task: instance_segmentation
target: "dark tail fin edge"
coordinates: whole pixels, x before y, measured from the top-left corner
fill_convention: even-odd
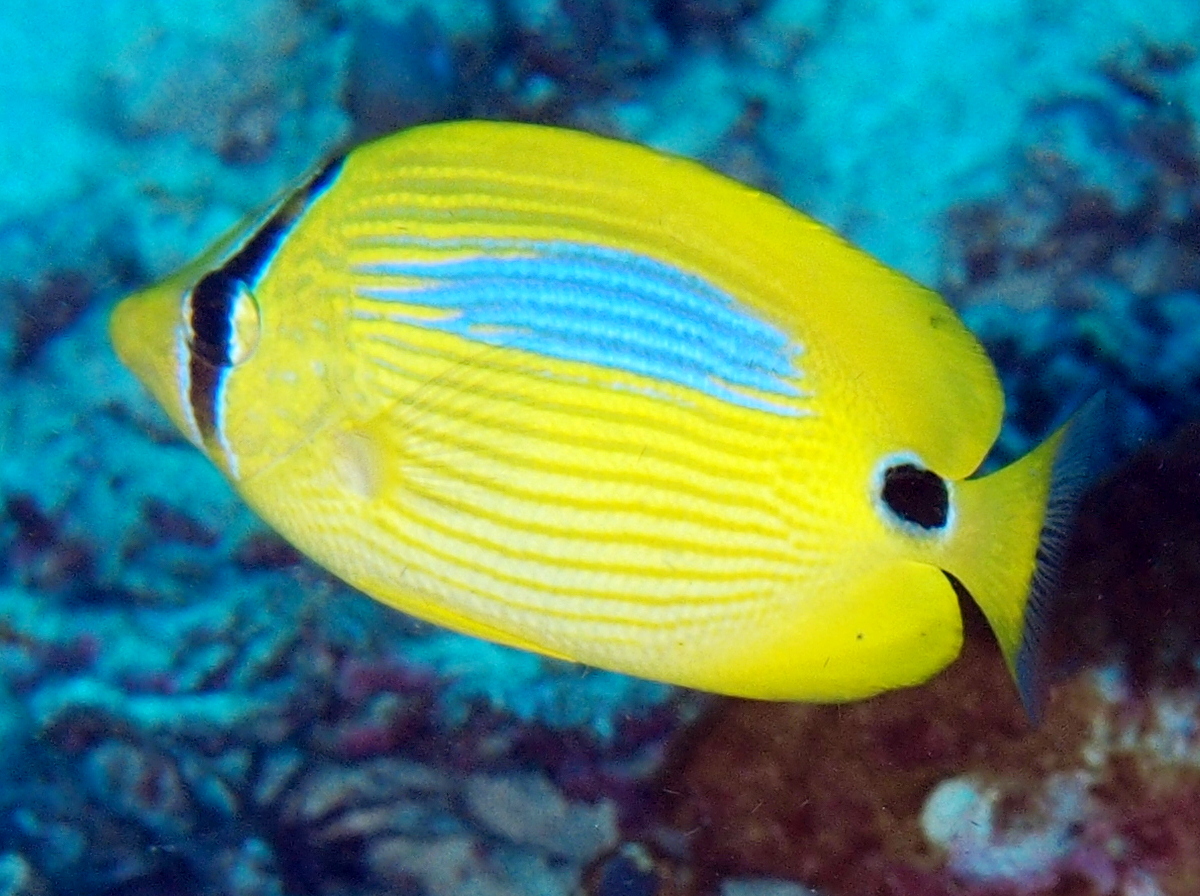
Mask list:
[[[1107,416],[1105,395],[1101,393],[1090,397],[1060,429],[1057,435],[1058,445],[1052,467],[1047,502],[1023,624],[1022,636],[1015,664],[1016,683],[1023,703],[1030,718],[1036,724],[1040,721],[1048,684],[1044,650],[1069,534],[1083,494],[1102,469],[1107,458],[1101,433]]]

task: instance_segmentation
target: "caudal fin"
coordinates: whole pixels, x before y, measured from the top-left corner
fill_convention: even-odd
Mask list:
[[[963,583],[986,617],[1000,645],[1029,716],[1036,723],[1040,718],[1047,683],[1044,652],[1053,599],[1069,532],[1081,495],[1100,467],[1098,432],[1105,415],[1102,394],[1087,401],[1069,420],[1038,447],[1014,463],[990,475],[960,483],[962,531],[946,558],[948,571]]]

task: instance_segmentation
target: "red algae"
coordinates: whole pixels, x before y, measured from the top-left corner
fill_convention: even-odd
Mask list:
[[[1086,708],[1057,697],[1052,700],[1044,727],[1030,732],[996,647],[973,630],[959,661],[925,687],[839,707],[724,701],[678,748],[661,782],[664,815],[674,828],[685,833],[691,856],[703,866],[698,878],[710,884],[723,877],[755,875],[796,880],[830,894],[929,892],[927,878],[942,866],[942,859],[927,845],[919,823],[926,795],[938,782],[970,768],[986,768],[995,776],[1021,778],[1072,767],[1088,729]],[[905,880],[921,883],[916,891],[903,886]]]
[[[32,495],[20,493],[8,497],[4,502],[3,515],[15,525],[15,536],[9,544],[7,562],[19,582],[29,587],[54,593],[83,592],[92,586],[95,563],[95,549],[81,538],[67,534],[61,519],[46,513]]]

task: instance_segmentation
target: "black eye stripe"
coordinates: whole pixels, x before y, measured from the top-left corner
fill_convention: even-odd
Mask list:
[[[189,299],[189,393],[188,398],[200,435],[207,442],[215,436],[218,428],[218,399],[225,369],[231,365],[231,341],[233,337],[233,316],[239,293],[242,289],[253,289],[294,224],[320,195],[332,185],[344,162],[344,157],[338,157],[328,163],[290,197],[234,252],[218,267],[201,277],[192,288]]]
[[[189,400],[197,428],[203,440],[207,443],[215,437],[217,430],[217,399],[224,367],[210,363],[193,353],[189,366]]]
[[[345,160],[345,155],[340,155],[329,160],[301,189],[306,205],[329,188],[340,172]]]
[[[231,315],[234,295],[239,282],[233,281],[221,269],[210,273],[201,278],[193,288],[191,298],[191,314],[189,324],[191,334],[190,343],[192,353],[211,365],[220,367],[229,365],[228,346],[232,333]]]

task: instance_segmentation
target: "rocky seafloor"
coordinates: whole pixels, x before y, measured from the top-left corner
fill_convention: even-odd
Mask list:
[[[884,2],[880,0],[494,0],[234,0],[225,4],[37,1],[0,11],[0,507],[0,894],[323,896],[856,896],[860,894],[988,896],[1193,896],[1200,886],[1200,381],[1200,10],[1188,2]],[[470,116],[562,123],[682,152],[779,194],[948,296],[987,345],[1004,381],[1010,411],[993,462],[1015,458],[1092,391],[1108,392],[1108,421],[1097,437],[1115,465],[1086,498],[1064,569],[1050,650],[1054,683],[1041,725],[1030,727],[994,645],[974,618],[963,657],[927,686],[837,708],[718,699],[538,658],[445,633],[375,605],[308,564],[258,522],[117,364],[105,343],[104,316],[117,297],[167,272],[324,155],[345,143],[421,121]]]

